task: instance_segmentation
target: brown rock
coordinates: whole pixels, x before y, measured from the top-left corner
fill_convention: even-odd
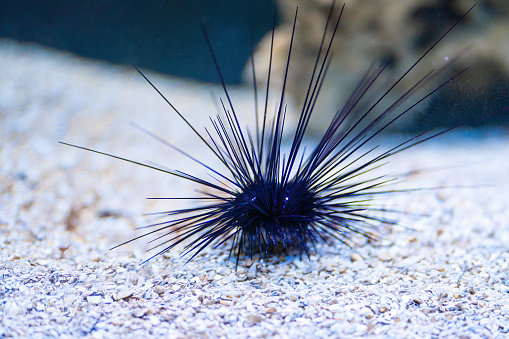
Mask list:
[[[316,114],[310,125],[311,133],[323,131],[336,111],[342,107],[364,73],[373,62],[388,63],[388,67],[373,87],[376,96],[369,101],[373,102],[400,76],[455,22],[471,7],[472,2],[463,0],[454,0],[445,2],[438,0],[414,0],[410,1],[388,0],[357,0],[346,4],[332,48],[334,56],[315,109]],[[419,64],[380,104],[385,108],[390,105],[427,72],[442,65],[456,56],[462,55],[442,78],[448,77],[469,66],[473,67],[458,79],[445,87],[441,92],[445,97],[452,93],[455,97],[451,102],[462,104],[470,111],[491,113],[503,106],[496,94],[509,86],[509,10],[499,1],[488,4],[480,4],[439,44]],[[281,88],[295,13],[295,7],[299,6],[298,17],[287,84],[287,92],[295,103],[294,117],[300,113],[320,44],[331,1],[321,0],[279,0],[278,3],[283,20],[275,32],[274,54],[272,68],[272,88]],[[254,57],[259,85],[263,86],[266,79],[270,51],[271,33],[268,33],[259,45]],[[445,112],[438,112],[436,107],[427,100],[415,108],[415,113],[424,111],[429,103],[434,109],[434,114],[449,113],[451,108],[441,101],[439,107]],[[438,79],[408,101],[415,102],[442,82]],[[426,115],[406,114],[404,124],[422,119]],[[343,2],[336,2],[335,16],[337,17]],[[250,78],[250,63],[245,70],[245,79]],[[473,48],[467,53],[461,53],[468,46]],[[499,100],[488,107],[485,102]],[[467,114],[456,108],[455,114]],[[456,125],[461,122],[456,118],[451,124]],[[446,124],[445,117],[441,117],[440,123]],[[473,124],[483,122],[475,118]]]

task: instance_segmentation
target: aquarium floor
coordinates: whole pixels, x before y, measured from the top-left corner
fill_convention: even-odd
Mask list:
[[[395,217],[402,226],[381,226],[379,241],[370,243],[360,240],[353,250],[337,243],[319,244],[309,258],[290,252],[241,260],[237,271],[226,246],[206,250],[188,264],[177,249],[140,266],[141,262],[150,256],[150,245],[143,239],[114,250],[108,249],[141,233],[133,229],[155,219],[142,214],[179,208],[178,202],[145,200],[150,197],[194,194],[195,186],[165,174],[59,144],[58,140],[73,143],[141,161],[153,161],[165,166],[203,174],[203,170],[129,125],[133,121],[204,160],[211,157],[151,88],[133,70],[94,62],[34,46],[3,40],[0,46],[0,337],[18,336],[105,337],[283,337],[354,337],[361,336],[414,338],[439,337],[505,337],[509,330],[509,139],[507,133],[493,130],[471,131],[460,130],[396,156],[386,167],[390,173],[414,172],[401,187],[457,186],[386,197],[379,203],[409,212]],[[148,74],[166,95],[196,126],[204,126],[216,111],[209,90],[220,96],[220,88]],[[251,92],[235,87],[231,94],[238,111],[251,111]],[[391,145],[390,137],[381,143]]]

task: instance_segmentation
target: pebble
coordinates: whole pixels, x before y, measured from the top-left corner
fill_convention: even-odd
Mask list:
[[[133,312],[132,313],[133,316],[137,318],[141,318],[147,314],[147,309],[138,309]]]
[[[102,300],[102,297],[97,295],[90,295],[92,296],[88,296],[87,299],[88,302],[94,304],[100,304]]]
[[[130,290],[124,289],[115,294],[115,300],[119,301],[118,300],[130,298],[133,294],[134,293]]]
[[[4,304],[4,309],[7,316],[12,318],[22,313],[22,308],[14,302],[12,301],[7,301],[5,305]]]
[[[221,299],[219,303],[222,305],[229,306],[233,303],[232,302],[231,300],[227,300]]]
[[[220,268],[216,269],[216,272],[218,275],[225,276],[229,274],[230,274],[230,270],[226,267],[218,267]]]
[[[250,314],[252,315],[249,315],[246,321],[246,326],[252,326],[262,321],[263,319],[264,318],[260,315],[254,314]]]

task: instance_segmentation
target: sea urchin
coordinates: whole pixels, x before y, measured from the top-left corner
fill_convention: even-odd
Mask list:
[[[155,233],[164,241],[155,247],[163,247],[151,258],[171,249],[182,242],[187,241],[183,255],[191,253],[191,259],[210,244],[219,245],[230,239],[232,253],[236,256],[237,264],[242,251],[251,257],[256,252],[267,252],[274,247],[295,247],[308,254],[312,243],[332,237],[348,245],[354,232],[369,238],[379,222],[393,222],[383,215],[384,210],[370,202],[373,196],[386,193],[403,192],[403,190],[384,190],[384,186],[396,178],[389,176],[375,176],[372,171],[393,155],[446,132],[431,133],[425,132],[383,151],[369,143],[389,126],[461,73],[448,77],[445,82],[416,99],[406,108],[399,107],[448,68],[448,64],[420,78],[395,101],[383,108],[381,102],[450,31],[457,23],[451,27],[403,74],[381,91],[373,89],[387,65],[371,66],[365,73],[343,107],[339,109],[320,139],[307,155],[303,143],[303,139],[330,63],[332,45],[344,8],[337,18],[333,19],[334,4],[332,4],[301,112],[287,154],[282,151],[283,135],[287,107],[284,103],[286,81],[291,58],[293,40],[297,18],[296,12],[279,103],[273,118],[268,118],[268,103],[271,65],[268,72],[263,117],[256,116],[256,133],[255,137],[239,123],[239,115],[234,109],[217,61],[205,29],[204,34],[223,87],[226,100],[220,100],[224,115],[211,118],[212,130],[205,129],[205,134],[199,133],[185,118],[141,72],[137,70],[167,102],[224,166],[227,171],[219,171],[154,135],[154,137],[203,166],[214,177],[213,181],[201,178],[179,170],[169,170],[82,147],[69,145],[161,171],[207,187],[208,192],[200,192],[203,205],[161,213],[171,219],[151,226],[154,230],[130,241]],[[271,63],[274,36],[272,32]],[[380,212],[382,216],[373,216],[373,212]],[[328,37],[330,24],[334,28]],[[257,94],[255,79],[255,103]]]

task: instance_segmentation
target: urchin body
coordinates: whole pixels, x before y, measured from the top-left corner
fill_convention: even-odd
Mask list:
[[[308,241],[316,236],[316,232],[311,227],[321,221],[320,200],[316,193],[311,191],[309,185],[303,180],[291,181],[283,187],[278,182],[265,182],[261,180],[247,184],[229,203],[231,207],[223,215],[223,221],[224,225],[231,224],[242,233],[242,242],[246,244],[258,243],[259,247],[255,250],[251,244],[249,249],[251,256],[254,250],[267,251],[268,247],[281,245],[285,247],[297,245],[303,249],[307,249]]]

